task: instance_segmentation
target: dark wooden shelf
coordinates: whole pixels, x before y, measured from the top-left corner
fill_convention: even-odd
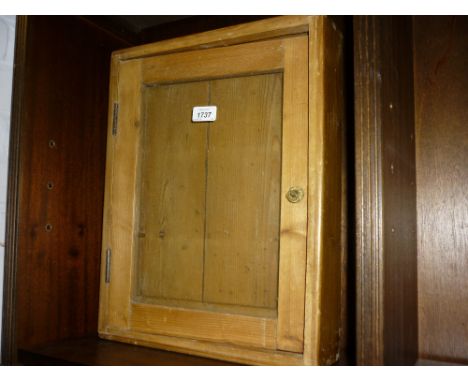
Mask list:
[[[199,366],[227,366],[236,364],[211,359],[186,355],[178,353],[148,348],[99,339],[95,337],[85,338],[67,340],[47,344],[28,349],[19,349],[18,354],[18,362],[23,365],[42,365],[61,366],[65,365],[86,366]]]

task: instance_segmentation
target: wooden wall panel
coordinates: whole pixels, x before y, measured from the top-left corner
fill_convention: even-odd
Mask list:
[[[421,359],[468,364],[468,91],[468,17],[414,17],[415,115],[416,119],[417,210],[418,214],[418,302],[419,324],[419,355]]]
[[[126,45],[83,20],[73,17],[29,17],[22,104],[22,120],[20,125],[19,160],[19,198],[17,272],[16,329],[17,345],[24,348],[44,342],[96,333],[97,329],[99,277],[107,118],[107,102],[110,52]]]
[[[382,206],[383,222],[382,226],[384,258],[383,266],[384,300],[384,363],[388,365],[410,364],[416,362],[417,346],[417,280],[416,213],[415,160],[412,56],[411,17],[383,17],[382,22],[383,31],[382,38],[382,91],[381,95],[382,137],[382,156],[381,171],[383,192],[382,197]]]

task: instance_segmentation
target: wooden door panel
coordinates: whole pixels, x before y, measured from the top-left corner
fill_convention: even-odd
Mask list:
[[[303,352],[307,217],[308,109],[308,36],[287,38],[235,46],[125,61],[120,64],[118,95],[121,112],[117,134],[110,148],[111,176],[108,201],[109,245],[112,249],[112,282],[103,295],[109,301],[101,316],[107,331],[178,337],[299,353]],[[191,123],[191,108],[210,104],[218,106],[218,120],[208,123]],[[284,196],[292,186],[303,189],[303,199],[294,204]]]
[[[344,156],[334,155],[342,149],[344,120],[342,94],[342,36],[331,20],[321,16],[276,18],[114,52],[112,59],[100,302],[99,335],[103,338],[251,364],[290,365],[332,364],[338,360],[341,328],[339,320],[340,258],[346,259],[341,246],[345,241],[343,182]],[[189,122],[192,107],[218,105],[218,120],[206,124]],[[157,126],[149,138],[143,135],[146,116],[152,125],[167,121],[166,127]],[[192,97],[198,87],[209,89],[205,99]],[[144,98],[157,105],[145,114]],[[141,157],[147,149],[151,163],[144,165]],[[153,175],[149,185],[140,180]],[[184,135],[182,131],[190,126],[194,131]],[[178,100],[176,104],[169,103],[168,96]]]

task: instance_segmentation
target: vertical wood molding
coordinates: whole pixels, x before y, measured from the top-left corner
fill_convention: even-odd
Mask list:
[[[383,300],[382,259],[383,255],[382,236],[382,185],[381,162],[381,126],[380,100],[381,78],[380,69],[381,65],[379,32],[376,17],[356,17],[354,22],[355,68],[355,99],[356,171],[356,248],[357,335],[357,364],[383,364]]]
[[[414,158],[414,108],[412,70],[411,19],[407,17],[373,17],[354,17],[354,35],[356,166],[356,223],[357,363],[363,365],[404,364],[414,364],[417,357],[417,339],[416,230],[416,206]]]
[[[15,339],[15,323],[16,281],[18,232],[19,200],[19,168],[21,124],[22,114],[21,102],[23,93],[24,75],[24,67],[26,51],[27,25],[28,21],[27,16],[17,16],[16,26],[12,105],[9,150],[8,177],[6,219],[4,281],[2,327],[2,365],[11,365],[16,362]]]

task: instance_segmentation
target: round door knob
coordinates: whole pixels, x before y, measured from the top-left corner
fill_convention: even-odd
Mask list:
[[[304,190],[300,187],[291,187],[286,194],[286,197],[289,202],[293,203],[297,203],[299,202],[303,199],[304,195]]]

